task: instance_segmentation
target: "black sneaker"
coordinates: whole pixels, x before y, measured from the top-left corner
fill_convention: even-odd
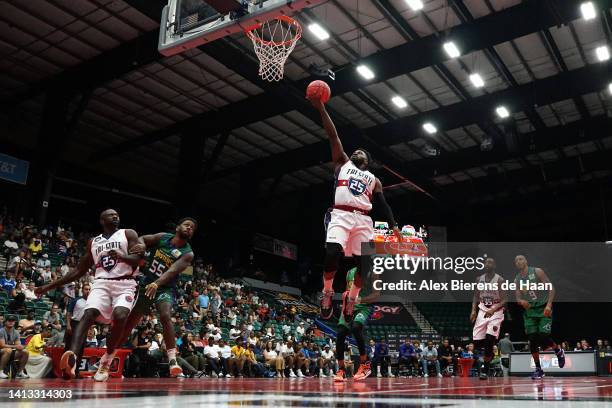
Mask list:
[[[532,373],[531,378],[535,380],[536,379],[540,379],[544,377],[545,377],[545,375],[544,371],[540,368],[536,368],[534,372]]]

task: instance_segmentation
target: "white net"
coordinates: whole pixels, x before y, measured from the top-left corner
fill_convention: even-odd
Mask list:
[[[302,29],[299,23],[290,17],[281,15],[276,18],[267,21],[247,31],[247,35],[252,41],[256,55],[260,61],[259,74],[262,79],[270,82],[282,80],[284,72],[284,65],[289,55],[293,50],[302,33]]]

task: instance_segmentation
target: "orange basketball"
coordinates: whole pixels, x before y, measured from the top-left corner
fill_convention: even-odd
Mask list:
[[[331,91],[329,87],[326,82],[319,80],[315,80],[308,85],[306,92],[306,99],[320,99],[322,103],[327,103],[329,100],[331,95]]]

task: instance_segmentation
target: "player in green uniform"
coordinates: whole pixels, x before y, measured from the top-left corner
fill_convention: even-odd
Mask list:
[[[123,339],[130,335],[133,329],[140,321],[143,315],[149,312],[151,306],[155,305],[160,315],[160,320],[164,330],[163,334],[169,362],[170,377],[177,377],[183,372],[176,360],[176,344],[174,327],[171,318],[172,306],[174,302],[174,288],[177,276],[192,263],[194,256],[191,246],[188,242],[192,237],[197,227],[197,222],[191,218],[184,218],[177,224],[175,234],[167,233],[160,233],[139,237],[139,244],[131,251],[135,253],[144,253],[148,248],[151,252],[142,270],[143,274],[136,303],[129,316],[123,334]]]
[[[555,294],[555,290],[545,272],[540,268],[529,266],[524,255],[516,255],[514,262],[518,272],[514,281],[517,286],[516,293],[517,302],[524,308],[524,326],[530,345],[530,350],[536,367],[531,379],[544,378],[544,373],[541,367],[539,356],[539,346],[542,350],[553,349],[557,357],[559,367],[563,368],[565,364],[565,353],[551,338],[552,316],[552,306]],[[550,289],[539,288],[542,284],[550,284]]]
[[[367,359],[367,354],[365,348],[365,341],[363,333],[363,329],[371,312],[371,304],[379,295],[379,291],[374,291],[369,294],[367,289],[373,286],[364,282],[354,306],[353,318],[349,321],[345,318],[345,314],[341,313],[338,325],[336,347],[336,356],[339,368],[334,380],[336,382],[341,382],[345,380],[344,357],[345,341],[348,334],[352,334],[357,342],[360,358],[360,365],[354,377],[354,380],[363,380],[369,376],[371,372],[370,362]],[[353,268],[347,272],[346,279],[346,290],[343,295],[343,298],[348,296],[354,282],[357,272],[357,268]],[[347,303],[343,299],[343,304]]]

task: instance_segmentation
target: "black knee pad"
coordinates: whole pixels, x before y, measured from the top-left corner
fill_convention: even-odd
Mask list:
[[[336,356],[337,360],[344,360],[345,343],[346,337],[348,333],[348,329],[343,326],[338,326],[336,342]]]
[[[343,253],[343,249],[341,245],[337,243],[326,243],[326,254],[324,264],[324,272],[333,272],[337,271],[340,259]]]
[[[539,352],[539,348],[541,340],[541,338],[539,334],[532,334],[528,335],[529,344],[531,353],[534,353]]]

